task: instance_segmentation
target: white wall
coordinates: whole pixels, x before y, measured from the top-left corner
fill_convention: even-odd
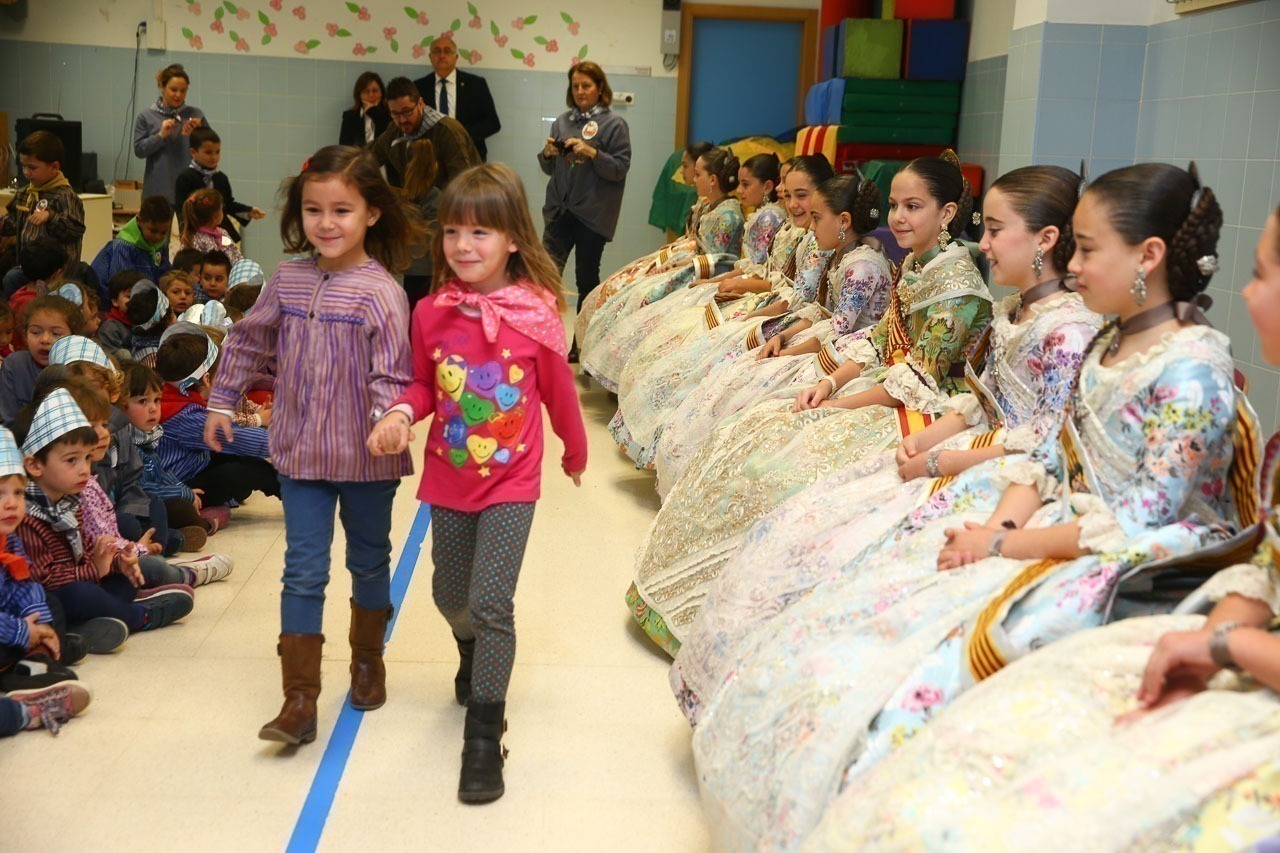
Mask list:
[[[973,7],[968,59],[971,62],[996,56],[1007,55],[1009,48],[1009,39],[1014,23],[1016,0],[975,0]]]

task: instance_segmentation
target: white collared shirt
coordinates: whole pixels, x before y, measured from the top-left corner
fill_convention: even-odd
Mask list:
[[[440,92],[442,84],[447,90],[448,109],[446,113],[449,117],[457,118],[457,74],[456,69],[443,80],[433,73],[433,85],[435,89],[435,102],[438,110],[441,101]]]

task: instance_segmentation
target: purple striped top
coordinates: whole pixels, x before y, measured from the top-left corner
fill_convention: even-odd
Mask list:
[[[253,309],[229,329],[209,406],[233,411],[254,377],[268,370],[277,376],[269,435],[270,458],[279,473],[290,478],[356,482],[396,479],[413,473],[409,453],[373,458],[364,444],[376,420],[408,386],[412,378],[407,299],[402,288],[380,263],[373,260],[351,269],[327,274],[318,268],[313,258],[283,262],[267,284]]]

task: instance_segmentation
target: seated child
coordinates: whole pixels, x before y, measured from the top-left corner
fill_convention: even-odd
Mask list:
[[[132,289],[125,310],[126,318],[132,327],[131,354],[133,359],[154,367],[161,336],[175,319],[167,298],[156,285],[145,279],[136,283]]]
[[[174,255],[172,268],[185,272],[189,275],[193,284],[198,286],[202,272],[202,266],[205,253],[199,250],[187,248],[182,248]]]
[[[102,319],[99,311],[100,305],[96,289],[80,281],[64,281],[54,292],[76,305],[81,311],[83,321],[81,334],[90,338],[96,337],[101,325]]]
[[[137,215],[126,223],[119,233],[100,250],[91,265],[100,282],[106,287],[114,276],[123,271],[133,271],[154,282],[169,269],[169,245],[173,211],[167,199],[157,195],[143,198]],[[102,299],[111,300],[110,292],[100,293]]]
[[[197,302],[220,301],[227,293],[230,272],[233,265],[231,258],[224,252],[215,250],[206,254],[203,262],[200,286],[200,293],[197,297]]]
[[[113,275],[108,282],[109,300],[111,307],[99,328],[97,338],[109,354],[131,356],[132,325],[127,319],[126,308],[133,286],[147,277],[135,270],[123,270]]]
[[[221,197],[216,190],[200,189],[191,194],[182,207],[182,223],[180,238],[183,247],[196,249],[205,253],[220,251],[228,255],[233,262],[240,259],[241,251],[223,227],[223,210]]]
[[[85,531],[95,537],[108,537],[120,547],[123,553],[135,555],[143,581],[142,590],[175,584],[193,587],[223,579],[230,574],[234,563],[228,555],[214,554],[189,561],[168,561],[152,552],[158,548],[150,540],[157,530],[153,527],[134,536],[123,536],[117,524],[114,505],[96,476],[91,476],[82,491],[81,498]],[[112,412],[119,411],[108,403],[106,395],[94,385],[81,379],[66,378],[63,385],[89,420],[100,440],[90,455],[90,461],[96,465],[104,459],[111,445],[111,434],[107,424]]]
[[[223,226],[234,241],[239,242],[241,238],[235,223],[246,224],[250,219],[257,220],[265,217],[265,212],[255,207],[238,202],[233,197],[229,179],[219,168],[221,144],[219,135],[209,127],[199,127],[192,131],[188,141],[192,161],[177,177],[175,184],[175,199],[179,209],[192,193],[203,188],[216,190],[220,195],[226,216]]]
[[[88,705],[90,693],[87,686],[78,681],[76,673],[54,662],[62,657],[62,639],[55,628],[54,617],[42,587],[31,578],[28,562],[22,554],[10,550],[8,542],[24,515],[27,478],[20,452],[9,430],[0,429],[0,693],[6,694],[0,701],[0,737],[9,736],[23,730],[46,726],[56,735],[59,726]]]
[[[166,297],[175,316],[180,316],[196,303],[196,285],[189,274],[175,268],[161,276],[158,284],[161,291]]]
[[[41,237],[51,238],[64,247],[67,253],[63,271],[69,274],[79,262],[85,226],[84,205],[60,170],[66,156],[64,145],[56,135],[47,131],[36,131],[22,140],[17,149],[23,172],[30,184],[17,192],[6,208],[6,215],[0,222],[0,234],[17,237],[17,253],[20,260],[31,242]],[[26,281],[21,270],[11,270],[4,278],[4,294],[13,294]]]
[[[244,426],[259,427],[265,427],[269,426],[271,414],[272,397],[269,392],[265,397],[258,400],[253,399],[247,394],[242,396],[232,418],[233,425],[237,427]],[[205,330],[213,341],[221,349],[225,339],[225,332],[223,328],[217,327],[210,327],[205,323]],[[216,370],[210,374],[216,379]],[[218,303],[207,303],[212,306]]]
[[[0,299],[0,359],[7,357],[13,352],[12,342],[15,329],[15,315],[8,302]]]
[[[0,421],[9,427],[13,424],[19,409],[31,402],[37,377],[48,364],[49,352],[56,340],[71,334],[80,334],[83,324],[80,308],[58,295],[46,295],[33,300],[27,307],[23,327],[29,348],[12,354],[0,364]]]
[[[17,529],[29,559],[32,577],[62,603],[70,628],[100,617],[119,619],[132,632],[160,628],[191,613],[194,595],[188,585],[169,585],[138,592],[144,581],[135,555],[123,552],[109,537],[96,536],[85,528],[80,495],[90,478],[90,455],[100,438],[66,389],[58,388],[38,403],[24,407],[15,423],[15,437],[21,437],[24,466],[30,479],[26,489],[26,514]]]
[[[156,447],[162,464],[192,487],[203,491],[203,501],[206,506],[223,506],[233,501],[242,502],[255,490],[274,497],[279,495],[279,482],[275,470],[267,460],[269,454],[267,430],[261,426],[236,428],[233,440],[223,442],[223,452],[211,453],[203,438],[206,415],[205,396],[210,388],[210,375],[218,359],[217,347],[201,327],[186,322],[176,324],[165,331],[157,358],[156,369],[165,383],[161,401],[161,422],[165,430]]]
[[[15,315],[21,317],[25,315],[26,306],[33,300],[48,293],[55,292],[62,284],[67,253],[64,247],[56,241],[49,238],[38,238],[27,245],[22,257],[21,266],[25,283],[9,297],[8,302]],[[14,349],[25,349],[25,336],[20,328],[14,342]]]

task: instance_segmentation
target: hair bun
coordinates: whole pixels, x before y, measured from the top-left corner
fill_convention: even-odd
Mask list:
[[[946,148],[939,156],[940,159],[954,166],[958,169],[960,168],[960,161],[956,152],[950,148]]]

